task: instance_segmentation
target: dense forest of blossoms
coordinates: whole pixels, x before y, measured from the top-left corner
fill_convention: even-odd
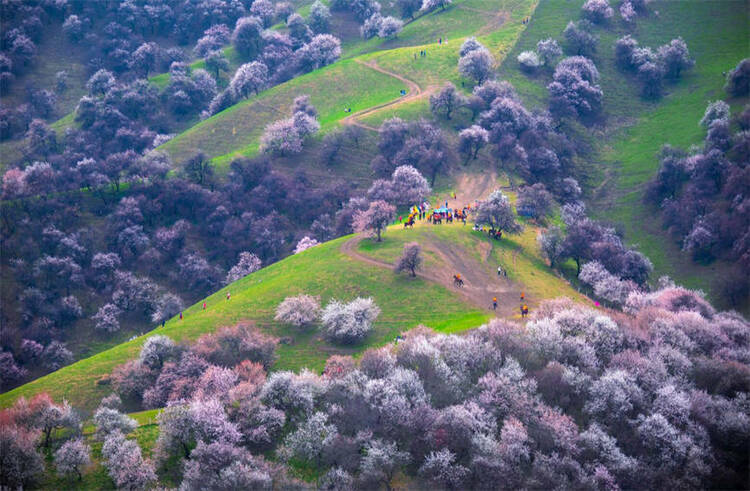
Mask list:
[[[750,438],[750,324],[733,312],[716,312],[699,294],[667,283],[657,292],[631,294],[622,312],[593,310],[564,299],[545,302],[525,326],[497,319],[464,335],[440,335],[422,326],[407,332],[400,343],[366,351],[360,359],[332,355],[322,373],[264,372],[273,363],[276,340],[244,324],[203,336],[194,346],[178,346],[162,335],[149,338],[137,360],[115,370],[112,383],[127,404],[167,405],[159,415],[159,434],[152,460],[142,457],[140,448],[124,437],[136,427],[135,422],[120,412],[120,396],[107,396],[95,413],[96,437],[104,442],[104,464],[118,487],[145,487],[178,461],[183,489],[227,489],[307,486],[289,476],[284,466],[315,469],[320,489],[387,488],[398,473],[424,486],[452,489],[508,487],[605,489],[634,488],[646,483],[657,488],[741,488],[747,485]],[[58,469],[70,469],[69,460],[89,456],[75,434],[80,425],[73,409],[40,396],[30,402],[23,400],[2,413],[3,483],[14,486],[30,482],[44,466],[36,447],[66,449],[55,454]],[[49,428],[69,426],[74,439],[65,442],[49,438]]]

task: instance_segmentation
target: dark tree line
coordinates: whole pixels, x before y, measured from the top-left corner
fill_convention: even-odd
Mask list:
[[[736,272],[723,280],[720,286],[727,305],[738,306],[744,304],[750,291],[749,278],[750,274],[750,203],[747,196],[750,180],[750,108],[746,108],[734,118],[730,118],[729,106],[723,100],[710,103],[700,124],[706,129],[706,137],[702,148],[694,148],[687,151],[667,145],[661,149],[659,170],[647,189],[646,200],[659,207],[664,225],[681,244],[683,249],[699,261],[709,261],[717,257],[731,261],[737,265]]]

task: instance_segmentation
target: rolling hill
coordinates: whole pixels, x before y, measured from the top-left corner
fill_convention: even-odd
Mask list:
[[[116,366],[136,357],[141,345],[151,335],[164,334],[177,341],[189,343],[204,334],[241,321],[250,321],[264,331],[279,337],[290,337],[292,342],[277,346],[278,359],[272,370],[309,368],[320,371],[330,354],[355,354],[369,347],[387,344],[399,333],[422,324],[441,332],[457,332],[479,326],[490,318],[491,297],[498,296],[500,304],[499,316],[519,319],[517,297],[522,290],[532,308],[543,299],[567,296],[583,302],[588,301],[548,267],[539,254],[536,244],[537,226],[528,223],[523,233],[496,242],[460,223],[435,227],[422,222],[412,230],[404,230],[400,224],[391,225],[382,244],[352,236],[340,238],[284,259],[229,285],[185,310],[183,321],[176,317],[146,334],[68,366],[1,395],[0,407],[6,407],[19,397],[46,391],[56,399],[66,399],[77,408],[92,410],[110,391],[105,377]],[[382,311],[367,342],[351,349],[331,345],[316,333],[301,332],[273,321],[276,306],[286,297],[300,293],[319,295],[323,304],[332,298],[348,300],[358,296],[372,296]],[[415,240],[425,247],[427,259],[424,272],[416,279],[392,273],[392,265],[406,242]],[[501,183],[485,176],[464,176],[455,186],[460,202],[470,203],[485,196]],[[467,289],[458,292],[449,281],[457,271],[467,278]],[[495,279],[498,264],[508,271],[508,277],[502,280]],[[204,300],[208,308],[202,310]]]

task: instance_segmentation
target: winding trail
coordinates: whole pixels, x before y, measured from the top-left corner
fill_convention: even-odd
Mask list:
[[[425,251],[438,258],[438,265],[424,268],[416,273],[418,277],[443,286],[482,310],[490,311],[493,297],[498,298],[498,308],[494,315],[503,318],[519,319],[519,293],[523,290],[522,286],[508,279],[497,275],[496,265],[489,262],[495,244],[491,241],[478,241],[481,259],[458,244],[443,240],[435,234],[427,233],[420,236],[420,244]],[[477,175],[463,175],[458,178],[456,191],[459,203],[467,203],[484,198],[496,188],[496,176],[491,173]],[[358,234],[342,244],[341,252],[355,260],[374,266],[392,270],[394,265],[359,252],[358,247],[365,236]],[[453,277],[455,273],[460,273],[465,283],[463,288],[456,288],[453,283]],[[465,227],[459,223],[441,225],[437,227]],[[418,222],[415,227],[434,227],[424,222]],[[530,306],[535,306],[536,302],[528,297],[525,302]],[[471,233],[467,224],[465,233]]]
[[[358,111],[340,120],[341,125],[349,125],[356,126],[373,131],[377,131],[379,129],[358,121],[359,118],[372,114],[387,107],[398,105],[419,98],[427,96],[435,89],[431,88],[424,91],[415,82],[404,77],[396,73],[384,69],[378,65],[376,61],[371,61],[367,62],[355,58],[356,62],[379,72],[395,78],[406,84],[408,88],[408,92],[405,96],[377,105]]]

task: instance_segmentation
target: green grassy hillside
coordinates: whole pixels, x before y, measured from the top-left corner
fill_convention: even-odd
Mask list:
[[[750,44],[749,3],[743,0],[719,0],[712,2],[690,0],[686,2],[653,1],[649,5],[650,15],[639,18],[632,32],[627,30],[617,14],[607,28],[595,28],[601,40],[594,60],[601,74],[601,84],[604,94],[603,108],[605,118],[603,126],[593,128],[589,142],[594,149],[588,159],[597,172],[591,183],[590,209],[596,218],[613,220],[624,228],[628,242],[636,245],[653,261],[655,268],[654,279],[665,273],[689,287],[705,289],[715,301],[711,286],[713,281],[731,266],[720,261],[705,266],[694,263],[663,230],[656,212],[642,204],[644,185],[658,169],[657,152],[665,142],[685,147],[702,141],[704,134],[697,124],[708,102],[725,97],[723,73],[747,55]],[[615,67],[613,49],[614,40],[629,32],[644,46],[657,47],[678,36],[684,38],[696,63],[677,83],[665,83],[665,96],[657,101],[646,101],[639,96],[639,85],[632,75],[624,74]],[[537,41],[552,36],[562,41],[562,32],[568,21],[580,18],[580,0],[544,0],[537,8],[528,27],[500,70],[500,76],[513,84],[528,104],[546,106],[546,84],[551,80],[551,69],[530,78],[521,73],[516,58],[520,52],[534,48]],[[731,101],[735,109],[747,101]]]
[[[259,139],[266,125],[276,120],[289,117],[288,108],[296,96],[308,93],[319,112],[319,118],[323,131],[348,114],[343,111],[347,107],[351,107],[353,112],[399,97],[399,91],[407,88],[399,80],[371,69],[353,60],[345,60],[302,76],[263,92],[259,95],[242,102],[202,122],[159,147],[168,152],[176,162],[183,160],[199,149],[221,164],[227,162],[235,155],[248,155],[256,152],[259,144]]]
[[[279,359],[272,369],[299,369],[303,367],[321,370],[328,355],[339,353],[355,353],[375,345],[381,345],[392,340],[396,334],[421,324],[440,330],[454,331],[475,327],[486,321],[488,315],[454,296],[446,288],[421,280],[412,280],[382,268],[361,263],[341,253],[338,249],[347,238],[342,238],[287,258],[230,285],[207,298],[207,310],[201,310],[202,300],[184,311],[184,320],[172,319],[162,328],[158,328],[146,335],[75,363],[0,396],[0,406],[6,406],[21,395],[27,396],[47,390],[57,400],[64,398],[81,409],[91,409],[112,389],[105,385],[97,385],[97,381],[118,365],[137,356],[140,347],[148,335],[164,334],[178,341],[193,341],[203,334],[242,320],[253,321],[263,330],[278,336],[291,336],[295,342],[277,347]],[[273,321],[275,307],[287,296],[303,293],[319,295],[324,303],[332,297],[345,300],[360,296],[372,296],[382,310],[374,331],[365,344],[349,349],[332,346],[314,333],[301,333]],[[231,300],[225,300],[227,290],[231,293]]]

